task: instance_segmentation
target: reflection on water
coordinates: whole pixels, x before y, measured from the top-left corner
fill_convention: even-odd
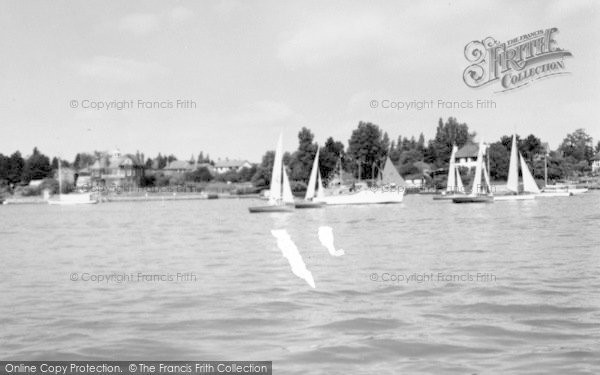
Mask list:
[[[88,207],[32,206],[0,206],[0,222],[2,275],[0,279],[0,359],[178,359],[273,360],[275,372],[288,374],[323,373],[561,373],[600,372],[600,269],[598,226],[600,222],[600,193],[594,192],[576,197],[479,205],[455,205],[448,202],[433,202],[430,196],[407,196],[402,205],[333,207],[282,214],[249,215],[250,200],[225,200],[102,204]],[[271,232],[284,229],[296,245],[317,286],[316,290],[290,272],[290,267]],[[323,249],[317,229],[324,226],[332,227],[337,248],[345,249],[345,256],[333,257]],[[109,282],[82,281],[82,275],[122,275]],[[137,274],[171,276],[173,280],[138,281]],[[197,274],[197,280],[177,281],[177,274]],[[495,281],[477,280],[477,273],[495,275]]]

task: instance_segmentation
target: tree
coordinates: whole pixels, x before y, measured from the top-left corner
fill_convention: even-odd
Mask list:
[[[23,182],[27,183],[31,180],[36,179],[42,179],[50,176],[52,169],[49,158],[41,153],[36,147],[33,151],[33,154],[27,159],[23,168],[22,178]]]
[[[314,137],[313,133],[304,126],[298,134],[299,143],[298,150],[294,152],[291,156],[290,166],[291,170],[290,179],[298,181],[308,182],[309,177],[313,162],[316,154],[317,146],[313,141]]]
[[[592,137],[587,134],[584,129],[580,128],[574,132],[567,135],[558,149],[563,153],[564,157],[572,157],[578,162],[583,160],[590,162],[593,156]]]
[[[350,160],[352,168],[356,176],[364,177],[372,175],[375,166],[383,162],[384,158],[387,154],[389,146],[380,129],[377,125],[371,123],[367,123],[360,121],[358,127],[353,132],[349,141],[349,145],[347,154]]]
[[[437,167],[442,167],[446,165],[450,157],[453,145],[457,145],[459,148],[472,141],[476,135],[476,132],[470,133],[469,130],[468,125],[464,123],[459,123],[454,117],[449,117],[445,124],[442,119],[439,119],[435,137],[430,145],[431,147],[430,154],[428,155],[428,159],[432,158]]]
[[[256,172],[252,178],[252,182],[255,187],[266,187],[270,185],[271,175],[272,170],[274,162],[275,151],[267,151],[263,157],[261,163],[257,168]]]
[[[507,179],[508,173],[510,154],[508,150],[505,146],[502,141],[500,141],[491,144],[488,151],[489,155],[490,163],[490,178],[497,180],[503,180]]]
[[[330,180],[336,172],[336,168],[337,164],[345,155],[344,150],[344,145],[341,141],[336,141],[331,137],[329,137],[320,151],[319,160],[319,167],[323,180]]]
[[[212,181],[213,177],[208,168],[203,166],[192,172],[189,172],[185,174],[185,180],[187,181],[200,182],[207,182]]]
[[[402,175],[413,174],[420,172],[419,168],[415,167],[414,163],[418,162],[423,160],[423,156],[417,149],[414,149],[403,152],[400,159],[399,173]]]
[[[8,166],[7,179],[11,184],[15,184],[20,182],[22,177],[23,171],[24,166],[25,162],[21,155],[19,151],[15,151],[11,156],[9,160]]]
[[[530,133],[519,145],[519,149],[526,160],[532,162],[537,155],[543,155],[546,151],[541,140],[537,137]]]

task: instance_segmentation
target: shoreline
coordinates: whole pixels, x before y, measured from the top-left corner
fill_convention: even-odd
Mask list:
[[[99,203],[124,202],[168,201],[195,200],[229,199],[255,199],[261,196],[258,194],[253,194],[235,195],[223,193],[208,194],[202,193],[180,193],[162,194],[158,193],[156,194],[132,195],[113,195],[100,197]],[[39,196],[33,197],[6,197],[1,204],[8,205],[42,204],[48,204],[48,201]]]

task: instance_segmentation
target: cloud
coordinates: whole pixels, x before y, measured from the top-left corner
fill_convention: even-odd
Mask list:
[[[91,60],[80,63],[77,69],[79,75],[89,78],[101,80],[110,83],[128,83],[142,81],[159,76],[163,76],[168,74],[169,70],[157,63],[153,62],[143,62],[130,59],[126,59],[114,57],[102,56],[95,56]]]
[[[170,13],[170,17],[173,21],[178,22],[184,22],[194,17],[194,12],[182,6],[178,6],[173,9],[172,9]]]
[[[373,44],[379,44],[385,33],[384,20],[381,15],[373,13],[368,14],[358,14],[338,15],[320,19],[311,23],[296,32],[281,44],[278,50],[277,57],[289,67],[294,68],[301,66],[314,67],[325,65],[335,60],[356,58],[372,49]]]
[[[120,19],[118,26],[119,30],[129,32],[137,36],[144,36],[149,35],[167,27],[183,23],[193,18],[195,13],[189,9],[182,6],[177,6],[169,11],[162,13],[138,13],[130,14]]]
[[[122,18],[119,23],[119,29],[123,31],[127,31],[132,33],[138,36],[146,35],[156,31],[160,28],[161,21],[160,16],[155,14],[143,13],[137,13],[128,15]]]

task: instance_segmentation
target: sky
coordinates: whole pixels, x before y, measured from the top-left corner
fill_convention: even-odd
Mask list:
[[[72,160],[77,152],[118,149],[124,153],[144,152],[148,158],[164,152],[185,160],[202,151],[213,159],[228,158],[259,162],[265,151],[274,149],[279,133],[283,132],[285,150],[297,149],[297,134],[304,125],[312,130],[321,145],[329,136],[346,143],[360,120],[377,124],[395,140],[399,135],[432,138],[439,118],[453,116],[478,133],[477,139],[493,141],[514,131],[523,136],[533,133],[556,149],[566,134],[584,127],[597,143],[600,138],[600,27],[600,1],[298,1],[258,0],[234,1],[26,1],[5,0],[0,3],[0,47],[0,153],[9,154],[19,149],[26,156],[36,146],[45,154]],[[463,52],[469,42],[491,36],[502,42],[540,29],[557,28],[556,44],[574,55],[564,60],[568,74],[543,79],[516,90],[498,92],[499,85],[471,88],[463,82],[463,72],[469,64]],[[493,100],[495,108],[438,108],[438,102]],[[433,108],[402,110],[382,107],[384,103],[434,100]],[[195,108],[177,108],[177,100],[195,102]],[[148,102],[160,102],[168,108],[146,108]],[[91,108],[112,101],[112,108]],[[132,108],[115,109],[126,101]]]

